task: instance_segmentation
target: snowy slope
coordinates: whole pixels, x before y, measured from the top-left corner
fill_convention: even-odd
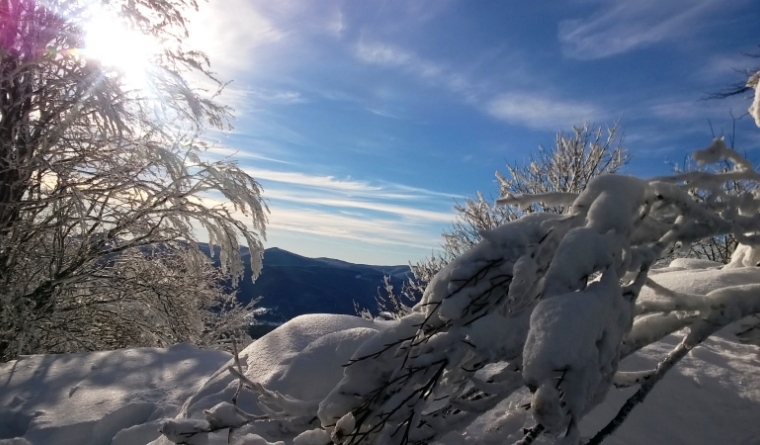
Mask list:
[[[0,439],[21,436],[34,445],[53,444],[170,444],[165,438],[156,439],[161,417],[203,419],[203,411],[221,402],[230,402],[238,383],[226,369],[230,355],[180,346],[166,350],[146,349],[53,356],[28,357],[0,366]],[[713,444],[760,445],[760,346],[740,343],[729,331],[700,345],[675,367],[605,444],[615,445],[654,444]],[[358,347],[387,325],[350,316],[332,315],[309,315],[294,319],[246,348],[240,355],[246,377],[263,385],[261,397],[244,390],[237,405],[250,412],[260,415],[284,403],[293,411],[316,412],[318,404],[343,376],[343,366]],[[753,268],[729,269],[702,269],[715,264],[680,261],[651,275],[660,284],[683,293],[702,294],[726,285],[760,283],[760,270]],[[463,435],[448,435],[443,441],[449,444],[477,444],[504,443],[504,438],[496,433],[507,424],[527,420],[503,417],[505,403],[521,403],[529,399],[528,391],[521,391],[475,421]],[[272,442],[280,440],[290,444],[299,432],[317,426],[264,422],[238,430],[239,443],[261,443],[254,433]],[[612,418],[634,388],[610,391],[607,400],[582,421],[581,432],[590,436]],[[653,368],[681,339],[674,334],[622,361],[622,370],[645,370]],[[208,444],[228,444],[226,430],[210,435]],[[655,299],[654,293],[645,288],[640,299]],[[19,442],[1,440],[0,444],[24,444]],[[543,437],[535,443],[547,443]]]
[[[231,358],[230,354],[218,351],[200,350],[184,344],[167,349],[146,348],[74,354],[25,356],[18,360],[0,365],[0,440],[23,436],[30,444],[83,445],[119,444],[126,445],[149,442],[157,437],[159,420],[176,415],[185,400],[197,391],[205,379]],[[128,432],[130,440],[122,438]]]

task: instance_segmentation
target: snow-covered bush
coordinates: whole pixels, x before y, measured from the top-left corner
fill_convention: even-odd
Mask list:
[[[484,239],[446,265],[431,281],[412,313],[393,321],[364,340],[345,366],[343,378],[318,405],[272,390],[246,378],[240,368],[229,367],[243,385],[256,392],[264,417],[254,417],[227,403],[209,410],[199,430],[197,418],[167,422],[163,433],[177,443],[191,443],[208,431],[252,425],[271,431],[274,423],[295,437],[293,444],[423,444],[441,439],[449,433],[461,431],[483,413],[508,400],[512,400],[491,440],[526,445],[538,439],[563,444],[598,444],[621,425],[631,411],[681,358],[719,329],[760,311],[760,283],[728,285],[697,296],[663,288],[649,278],[650,269],[672,243],[688,245],[706,237],[733,234],[741,244],[732,267],[755,266],[758,256],[753,246],[760,244],[760,198],[751,193],[729,194],[722,185],[727,181],[760,181],[760,173],[719,138],[693,155],[699,163],[729,162],[732,168],[724,173],[692,172],[648,179],[619,175],[598,176],[580,193],[549,192],[540,194],[503,196],[499,203],[523,206],[542,205],[568,207],[568,213],[532,213],[481,234]],[[609,424],[588,441],[580,436],[579,423],[615,387],[640,386]],[[620,362],[650,344],[683,329],[682,340],[653,370],[620,373]],[[657,296],[639,301],[639,292],[647,285]],[[698,201],[688,191],[698,189],[703,198]],[[522,394],[529,402],[519,403]]]

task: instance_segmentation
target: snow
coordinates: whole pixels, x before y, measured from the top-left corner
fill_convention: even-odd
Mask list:
[[[182,344],[168,349],[147,348],[74,354],[25,356],[18,360],[0,365],[0,439],[22,437],[32,444],[57,444],[61,445],[102,444],[126,445],[153,440],[159,436],[158,429],[162,419],[176,415],[183,403],[200,389],[203,380],[230,359],[230,353],[202,350]]]
[[[644,403],[635,408],[624,425],[605,441],[604,445],[661,444],[685,445],[716,444],[754,445],[760,442],[760,425],[757,421],[760,410],[760,348],[714,337],[687,355],[655,388]],[[623,361],[621,369],[635,371],[653,369],[681,340],[676,336],[670,336]],[[617,411],[623,401],[635,391],[631,388],[623,390],[611,390],[605,402],[585,417],[580,430],[586,434],[591,434],[600,429]]]
[[[205,426],[207,409],[224,424],[239,416],[230,402],[238,381],[226,370],[231,363],[229,354],[182,345],[168,349],[138,349],[63,355],[29,356],[0,367],[0,444],[125,444],[171,443],[157,437],[162,420],[176,418],[175,424]],[[605,444],[702,444],[725,443],[748,445],[760,444],[760,425],[756,420],[760,410],[760,347],[739,343],[729,334],[710,339],[695,349],[660,383],[644,403],[635,409],[628,420]],[[336,315],[310,315],[296,318],[251,345],[240,353],[245,376],[286,399],[285,405],[297,408],[300,401],[315,409],[343,377],[344,365],[358,347],[377,333],[394,329],[392,322],[374,322],[355,317]],[[682,269],[683,261],[678,261],[652,277],[660,284],[677,292],[703,294],[726,285],[760,284],[760,269]],[[495,441],[503,442],[502,431],[517,431],[526,424],[525,411],[507,408],[530,395],[523,389],[464,427],[465,434],[451,433],[443,439],[446,444],[488,444]],[[328,432],[302,425],[302,431],[281,426],[261,425],[257,431],[242,431],[234,445],[273,443],[305,445],[328,443]],[[584,417],[579,429],[582,435],[591,435],[608,421],[634,389],[610,390],[605,401]],[[620,362],[623,370],[634,371],[651,370],[679,341],[677,336],[669,336]],[[244,389],[237,405],[257,415],[263,412],[255,403],[260,395]],[[341,417],[334,432],[350,430],[355,418]],[[227,432],[212,434],[208,443],[227,443]],[[642,299],[661,299],[646,287],[641,294]],[[583,328],[583,320],[578,320],[578,327],[568,329]]]
[[[585,412],[603,400],[617,368],[620,354],[619,346],[632,320],[632,304],[623,298],[621,288],[617,281],[606,274],[600,282],[593,283],[584,290],[541,300],[532,313],[530,324],[530,329],[523,354],[523,376],[527,385],[536,389],[531,408],[535,419],[550,431],[561,432],[567,429],[569,425],[577,424]],[[596,346],[592,348],[578,347],[587,344]]]
[[[755,82],[754,87],[755,91],[754,98],[753,102],[748,110],[750,114],[754,119],[757,126],[760,127],[760,75],[760,71],[753,76]]]
[[[239,353],[244,376],[257,385],[256,391],[242,391],[236,405],[249,414],[278,416],[285,409],[289,420],[281,423],[265,425],[256,431],[241,430],[241,435],[254,434],[270,442],[286,439],[290,442],[304,429],[316,414],[320,403],[342,378],[342,364],[346,363],[360,346],[376,333],[378,323],[353,316],[318,314],[297,317],[254,342]],[[195,422],[209,420],[208,412],[215,413],[220,407],[219,403],[230,403],[238,387],[238,379],[228,371],[229,362],[211,376],[199,390],[182,407],[172,428],[184,431],[197,426]],[[209,434],[211,443],[227,443],[227,432]],[[171,445],[164,437],[152,443]],[[228,415],[222,419],[229,421],[232,416]]]

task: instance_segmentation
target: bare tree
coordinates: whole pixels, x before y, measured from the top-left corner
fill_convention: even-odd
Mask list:
[[[242,276],[243,265],[238,238],[244,239],[251,252],[254,275],[259,272],[266,215],[259,184],[232,162],[204,160],[204,127],[226,128],[230,111],[214,100],[222,85],[211,75],[205,55],[184,49],[186,11],[197,6],[194,0],[121,0],[109,2],[132,27],[161,41],[165,50],[154,58],[149,90],[126,88],[122,77],[71,49],[83,47],[83,36],[77,20],[86,12],[86,2],[71,0],[0,0],[0,358],[6,360],[20,353],[155,344],[198,340],[205,329],[195,313],[175,312],[184,306],[188,311],[206,309],[226,300],[204,254],[198,248],[197,229],[206,230],[211,244],[221,246],[221,271],[235,282]],[[184,79],[201,76],[216,88],[209,92],[193,87]],[[124,339],[140,337],[125,332],[130,329],[156,331],[139,342]],[[104,341],[108,327],[118,327],[120,340]],[[56,338],[80,338],[79,344]]]

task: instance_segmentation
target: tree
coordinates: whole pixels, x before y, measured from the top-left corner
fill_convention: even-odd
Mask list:
[[[125,23],[162,43],[162,52],[153,57],[149,88],[130,88],[115,70],[82,56],[83,34],[80,24],[88,14],[88,3],[76,0],[0,0],[0,356],[4,361],[21,353],[164,344],[180,341],[201,341],[205,311],[218,303],[231,304],[207,258],[198,247],[197,228],[208,232],[210,244],[220,246],[221,272],[235,282],[242,276],[243,266],[238,238],[244,239],[250,250],[254,275],[259,272],[266,215],[259,184],[231,161],[208,162],[201,153],[208,146],[202,137],[205,127],[226,128],[230,111],[215,101],[222,87],[209,70],[208,60],[203,54],[184,49],[186,10],[197,7],[195,0],[114,0],[103,4],[119,12]],[[205,85],[217,85],[210,93],[190,84],[186,79],[201,76]],[[104,332],[119,332],[120,340],[109,340]],[[59,342],[55,338],[80,338],[76,343]]]
[[[253,392],[266,416],[254,416],[225,401],[203,412],[207,419],[171,419],[160,430],[174,443],[205,443],[203,435],[213,431],[237,429],[243,434],[263,434],[278,440],[275,431],[301,434],[293,443],[378,444],[431,444],[450,432],[464,430],[474,419],[525,387],[530,403],[511,403],[489,441],[529,445],[540,435],[562,445],[599,444],[615,431],[662,378],[690,351],[726,325],[760,312],[760,284],[724,285],[704,295],[688,295],[667,290],[649,278],[650,270],[673,242],[688,245],[705,237],[732,235],[741,243],[731,267],[754,266],[760,256],[760,198],[753,193],[727,194],[724,182],[760,180],[760,172],[721,139],[716,139],[706,148],[693,153],[699,163],[729,162],[730,171],[690,172],[648,179],[622,175],[602,175],[590,180],[583,192],[508,195],[497,201],[506,205],[529,206],[548,202],[567,209],[566,213],[533,212],[482,234],[482,241],[444,266],[427,286],[422,299],[409,314],[377,327],[379,331],[360,345],[344,368],[342,379],[321,402],[300,400],[247,379],[240,366],[227,368]],[[614,388],[639,386],[608,425],[587,442],[580,437],[578,424]],[[638,372],[618,372],[620,362],[644,347],[681,330],[682,339],[654,369]],[[661,298],[638,301],[639,292],[648,286]],[[485,375],[478,373],[490,364],[500,364]]]
[[[489,441],[516,440],[515,445],[528,445],[544,434],[552,442],[565,445],[600,444],[623,423],[629,414],[682,358],[717,331],[749,315],[760,314],[760,284],[726,284],[704,295],[681,294],[665,288],[648,278],[651,269],[672,243],[690,244],[708,237],[732,235],[741,243],[730,267],[755,266],[760,258],[760,197],[750,191],[731,193],[723,185],[730,181],[760,181],[760,175],[750,163],[719,138],[692,156],[700,164],[728,163],[728,171],[692,171],[648,179],[622,175],[602,175],[590,180],[583,192],[506,195],[497,202],[524,208],[541,203],[562,206],[566,213],[532,212],[482,234],[482,240],[444,266],[426,287],[422,299],[410,313],[378,327],[378,331],[360,345],[344,368],[343,378],[321,402],[300,400],[247,379],[239,363],[227,369],[254,393],[265,416],[252,416],[235,405],[240,391],[235,392],[232,404],[223,402],[204,412],[206,419],[173,419],[165,422],[160,431],[174,443],[205,443],[208,432],[237,429],[256,441],[273,431],[301,433],[293,443],[384,444],[431,444],[452,431],[462,431],[471,421],[525,387],[530,393],[528,404],[511,403]],[[578,426],[584,416],[604,399],[612,387],[639,387],[610,422],[588,441],[581,439]],[[618,372],[620,362],[644,347],[683,329],[682,340],[654,369],[638,372]],[[639,292],[648,286],[661,298],[638,301]],[[500,364],[486,376],[478,373],[490,364]],[[760,115],[760,107],[752,108],[753,117]]]
[[[686,257],[704,259],[724,264],[729,264],[739,241],[731,234],[727,234],[698,240],[687,246],[673,245],[666,256],[666,260],[672,260],[678,257]],[[702,172],[727,173],[732,170],[732,165],[725,161],[716,165],[699,165],[693,158],[687,157],[681,166],[676,165],[674,169],[676,174],[685,174],[689,172]],[[759,184],[753,180],[740,180],[738,181],[728,181],[723,184],[724,191],[727,195],[740,196],[755,193]],[[710,197],[697,188],[688,190],[694,199],[701,202]]]
[[[556,134],[554,147],[547,148],[540,145],[537,154],[531,156],[527,162],[507,164],[507,176],[497,171],[495,176],[499,184],[499,192],[501,196],[524,194],[538,195],[557,192],[576,193],[583,191],[592,179],[600,175],[615,173],[628,163],[630,158],[622,144],[623,140],[618,123],[606,129],[586,123],[574,127],[571,133],[560,132]],[[529,213],[539,212],[562,213],[567,210],[564,206],[538,202],[521,209],[515,206],[497,206],[492,199],[488,199],[479,191],[476,196],[454,206],[457,216],[451,228],[443,233],[443,252],[412,265],[413,277],[401,291],[401,297],[415,302],[422,295],[427,285],[444,266],[482,241],[482,234]]]

